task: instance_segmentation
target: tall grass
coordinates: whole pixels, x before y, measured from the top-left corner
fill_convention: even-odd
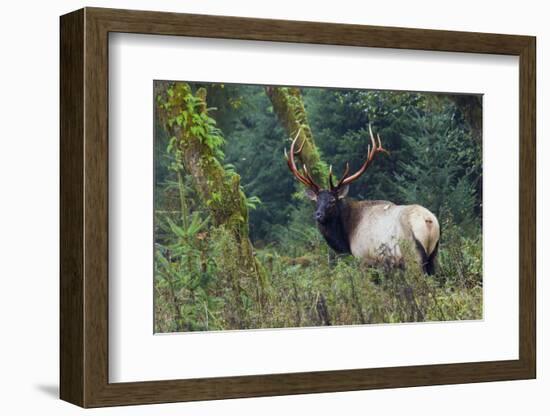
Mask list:
[[[437,273],[433,276],[424,275],[416,266],[402,268],[366,266],[351,256],[331,256],[326,245],[321,238],[297,238],[292,244],[287,240],[258,249],[255,254],[265,269],[268,279],[265,298],[261,303],[255,300],[255,284],[237,276],[231,270],[234,259],[231,251],[232,237],[222,228],[210,228],[198,236],[179,240],[179,245],[189,245],[193,248],[176,250],[181,256],[169,262],[161,251],[157,250],[155,285],[156,300],[155,327],[157,332],[258,328],[271,328],[463,320],[482,319],[482,247],[480,238],[468,238],[461,236],[458,227],[448,222],[444,227],[439,253]],[[316,229],[302,224],[300,235],[310,237],[318,233]],[[414,264],[413,253],[409,252],[408,264]]]

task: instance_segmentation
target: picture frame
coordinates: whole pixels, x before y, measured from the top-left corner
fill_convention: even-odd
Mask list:
[[[527,379],[536,377],[536,120],[536,41],[534,37],[524,36],[292,21],[93,8],[85,8],[60,17],[60,143],[60,385],[60,399],[84,407],[95,407],[311,393]],[[289,373],[117,383],[109,383],[109,269],[108,154],[109,32],[246,40],[469,53],[511,55],[519,58],[519,234],[519,359],[511,360]]]

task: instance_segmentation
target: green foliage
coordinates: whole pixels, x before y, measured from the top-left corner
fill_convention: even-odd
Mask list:
[[[241,97],[241,105],[238,109],[231,111],[226,109],[225,98],[219,102],[214,99],[210,100],[219,108],[223,108],[226,114],[232,114],[229,119],[222,118],[219,124],[224,130],[225,135],[230,145],[226,147],[226,162],[239,173],[245,194],[256,196],[262,203],[254,203],[255,209],[249,213],[250,234],[253,241],[260,244],[270,240],[269,236],[274,226],[278,224],[285,224],[292,208],[288,203],[289,196],[294,190],[294,181],[288,170],[283,158],[283,149],[289,145],[284,140],[287,136],[274,114],[270,101],[261,87],[245,86],[231,86],[234,96]]]
[[[441,238],[441,249],[439,253],[440,269],[440,274],[443,279],[453,287],[481,287],[482,283],[483,264],[482,263],[482,239],[481,234],[471,238],[465,237],[460,228],[448,220],[442,224],[446,233]]]
[[[196,183],[196,187],[201,199],[211,212],[214,224],[229,224],[240,229],[242,235],[247,237],[248,231],[247,217],[248,213],[240,185],[240,176],[234,171],[225,171],[220,162],[225,156],[223,152],[224,138],[214,119],[209,116],[206,106],[206,91],[203,87],[194,91],[188,83],[172,83],[156,96],[159,112],[165,128],[170,137],[166,150],[172,158],[169,168],[177,173],[184,169],[192,173]]]
[[[442,221],[453,218],[464,230],[481,225],[477,216],[476,182],[481,176],[481,150],[465,129],[456,125],[451,106],[445,106],[437,112],[425,112],[414,117],[411,130],[414,134],[406,134],[401,154],[411,153],[412,157],[404,158],[398,162],[398,169],[394,176],[396,185],[403,203],[421,203],[429,209]]]
[[[187,83],[174,83],[160,88],[157,101],[160,126],[165,133],[159,135],[161,143],[168,136],[165,153],[160,149],[155,150],[162,155],[157,161],[159,171],[168,170],[156,178],[156,213],[155,232],[156,242],[155,277],[158,282],[157,289],[165,289],[164,295],[158,294],[170,307],[157,312],[166,317],[171,309],[174,330],[208,329],[209,325],[221,325],[214,315],[220,306],[220,298],[215,293],[221,281],[220,272],[227,275],[237,296],[236,302],[231,305],[235,311],[243,308],[242,294],[247,290],[255,292],[254,302],[261,302],[265,280],[263,270],[253,256],[252,247],[248,238],[248,207],[253,207],[261,202],[257,197],[246,198],[240,183],[240,176],[232,169],[224,169],[221,162],[224,156],[222,146],[225,142],[213,118],[209,117],[206,108],[206,90],[201,88],[195,91]],[[211,249],[210,244],[215,238],[208,238],[223,229],[228,236],[227,249],[232,250],[223,259],[223,266],[219,266],[222,259],[206,255]],[[239,313],[236,320],[231,320],[230,325],[245,325],[244,314]],[[190,200],[190,194],[199,197]],[[161,302],[157,307],[162,308],[165,303]]]
[[[199,212],[194,212],[186,227],[177,225],[168,215],[159,221],[159,227],[166,233],[172,233],[175,237],[165,244],[155,243],[155,263],[156,315],[165,319],[156,319],[156,331],[161,332],[221,329],[219,311],[224,299],[212,295],[210,289],[216,280],[217,271],[212,260],[204,256],[205,249],[202,232],[207,229],[209,218],[201,219]]]

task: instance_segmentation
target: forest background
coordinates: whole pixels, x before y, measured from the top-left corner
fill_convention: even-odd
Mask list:
[[[482,96],[476,95],[314,88],[155,81],[155,332],[244,329],[482,319]],[[416,269],[368,268],[350,256],[336,256],[328,247],[314,224],[312,203],[303,196],[303,189],[288,170],[283,153],[298,130],[305,147],[301,157],[318,181],[326,184],[329,163],[338,174],[349,160],[352,171],[363,162],[369,140],[369,122],[390,152],[390,157],[379,157],[366,174],[349,188],[352,199],[384,199],[399,204],[421,204],[438,216],[442,231],[437,275],[428,277]]]

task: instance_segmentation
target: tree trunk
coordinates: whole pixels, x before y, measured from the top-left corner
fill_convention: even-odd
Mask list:
[[[288,134],[293,139],[300,130],[298,145],[304,144],[303,149],[299,157],[301,162],[306,165],[316,182],[322,187],[326,187],[328,179],[328,169],[326,164],[321,159],[319,151],[315,144],[312,132],[307,118],[301,93],[298,88],[290,87],[266,87],[266,92],[272,103],[275,113]]]
[[[449,95],[450,99],[452,100],[462,113],[471,130],[473,138],[479,143],[482,143],[482,100],[481,96],[475,95]]]
[[[243,293],[255,299],[258,305],[262,305],[265,300],[266,273],[255,257],[252,244],[249,239],[248,212],[245,195],[240,186],[240,176],[233,172],[227,172],[219,161],[222,156],[221,147],[224,141],[219,130],[215,126],[215,121],[208,116],[205,89],[199,89],[194,95],[188,83],[167,84],[160,88],[157,95],[157,107],[159,119],[170,137],[170,145],[180,171],[184,170],[193,177],[194,184],[202,204],[208,209],[212,222],[215,227],[212,238],[231,238],[223,248],[224,254],[220,259],[219,268],[230,278],[237,305],[233,305],[241,309],[236,326],[247,327],[242,297]]]

